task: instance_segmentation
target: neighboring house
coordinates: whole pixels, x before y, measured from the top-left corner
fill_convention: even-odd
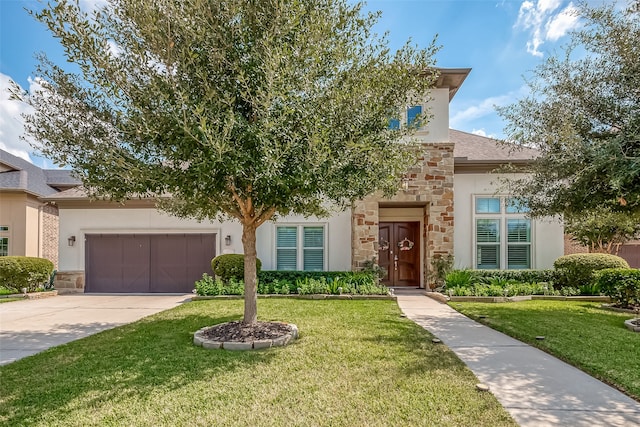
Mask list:
[[[402,121],[409,122],[424,109],[429,108],[433,117],[427,125],[417,130],[415,137],[422,143],[421,161],[404,176],[402,187],[394,197],[387,199],[372,195],[356,203],[350,211],[336,213],[328,218],[289,216],[262,225],[257,232],[258,255],[265,270],[348,270],[361,268],[374,259],[389,272],[384,282],[393,286],[429,286],[428,274],[434,257],[454,254],[456,267],[509,269],[522,268],[550,268],[555,258],[563,254],[563,228],[558,222],[534,220],[525,217],[526,207],[515,205],[507,194],[496,194],[498,176],[488,173],[501,164],[525,164],[537,154],[532,150],[511,152],[491,139],[449,129],[449,104],[471,69],[441,69],[441,75],[430,94],[431,100],[422,105],[412,106],[404,112]],[[210,272],[210,259],[221,253],[242,253],[241,226],[236,222],[196,221],[175,218],[157,211],[151,200],[133,200],[123,204],[89,200],[81,188],[75,188],[43,198],[58,207],[60,218],[59,275],[58,288],[66,287],[89,292],[189,292],[203,272]]]
[[[43,257],[51,260],[57,267],[58,263],[58,208],[52,202],[43,202],[40,198],[51,196],[69,188],[77,186],[81,183],[71,176],[70,170],[44,170],[23,159],[10,154],[4,150],[0,150],[0,256],[16,255],[21,256]]]

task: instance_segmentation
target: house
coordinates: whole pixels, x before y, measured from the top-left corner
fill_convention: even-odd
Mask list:
[[[10,154],[4,150],[0,150],[0,256],[14,255],[40,257],[46,258],[58,266],[58,209],[54,204],[42,201],[41,197],[48,197],[80,184],[78,180],[72,177],[69,170],[44,170],[23,159]]]
[[[422,147],[419,165],[407,172],[398,193],[389,200],[375,194],[355,203],[350,211],[336,212],[329,218],[307,218],[291,216],[263,224],[257,231],[257,250],[264,269],[341,271],[361,268],[374,259],[389,272],[384,282],[392,286],[429,286],[428,275],[432,260],[439,256],[454,255],[455,267],[508,269],[531,268],[550,268],[554,260],[563,253],[563,228],[559,222],[526,219],[526,206],[520,206],[507,194],[497,194],[497,175],[489,173],[501,164],[525,164],[537,154],[532,150],[511,152],[491,139],[449,129],[449,103],[471,70],[466,69],[440,69],[440,76],[430,94],[430,101],[406,109],[403,120],[409,122],[426,107],[430,108],[433,119],[415,133]],[[196,221],[175,218],[158,211],[151,200],[133,200],[120,204],[103,201],[91,201],[79,187],[60,192],[52,192],[41,199],[58,209],[60,222],[58,287],[88,292],[189,292],[203,272],[210,272],[210,259],[221,253],[242,253],[241,226],[237,222]]]

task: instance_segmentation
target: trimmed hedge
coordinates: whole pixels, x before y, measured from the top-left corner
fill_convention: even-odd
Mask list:
[[[579,254],[572,254],[559,257],[554,263],[555,273],[555,282],[556,287],[571,286],[579,288],[584,286],[593,284],[595,271],[611,268],[629,268],[628,263],[622,258],[611,254],[595,253],[583,253]]]
[[[52,262],[46,259],[33,257],[15,256],[0,257],[0,286],[19,294],[23,288],[27,288],[27,292],[34,292],[39,286],[46,287],[54,270],[54,266]]]
[[[233,279],[237,281],[244,280],[244,254],[224,254],[216,257],[211,261],[211,266],[215,276],[220,278],[224,282],[226,283]],[[259,258],[256,258],[256,264],[257,272],[260,273],[262,263]]]
[[[291,271],[269,270],[258,272],[258,281],[264,283],[270,283],[274,281],[284,281],[294,283],[298,280],[307,278],[319,280],[320,278],[331,279],[338,277],[342,277],[354,275],[363,276],[369,276],[373,278],[377,278],[377,275],[373,272],[362,272],[340,271]]]
[[[389,293],[386,286],[379,284],[376,275],[371,272],[315,272],[293,271],[268,271],[261,274],[258,280],[257,294],[298,294],[302,295],[317,294],[349,294],[372,295],[385,295]],[[205,273],[201,280],[196,281],[195,286],[197,295],[243,295],[244,291],[243,282],[232,279],[225,283],[219,278],[213,278]]]
[[[525,269],[521,270],[471,270],[478,279],[489,278],[499,278],[505,280],[510,280],[525,283],[543,283],[541,282],[549,283],[554,281],[556,272],[550,269],[544,270],[538,270]]]
[[[640,270],[627,268],[614,268],[610,269],[605,269],[595,272],[595,283],[597,283],[601,292],[610,297],[614,304],[624,308],[631,308],[634,306],[640,306]]]

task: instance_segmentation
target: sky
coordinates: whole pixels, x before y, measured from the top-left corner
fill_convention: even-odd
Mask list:
[[[567,33],[581,24],[574,13],[575,5],[572,1],[557,0],[369,0],[364,10],[379,10],[383,13],[374,30],[379,33],[388,32],[390,47],[396,49],[409,40],[421,47],[427,47],[437,35],[436,44],[442,47],[436,55],[436,66],[446,68],[472,68],[471,72],[450,104],[450,128],[495,138],[502,138],[505,124],[495,111],[495,107],[512,104],[527,93],[525,78],[542,61],[550,55],[559,52],[568,41]],[[9,99],[8,87],[11,80],[27,91],[35,82],[36,53],[43,52],[57,64],[65,64],[64,50],[43,25],[35,20],[24,9],[40,8],[40,2],[29,0],[0,0],[0,148],[45,168],[57,167],[52,162],[37,155],[28,142],[21,139],[23,129],[20,114],[29,112],[29,107],[18,101]],[[92,8],[105,0],[79,0],[83,7]]]

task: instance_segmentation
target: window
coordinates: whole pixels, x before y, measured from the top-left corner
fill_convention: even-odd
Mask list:
[[[532,224],[530,219],[524,217],[524,213],[528,212],[527,206],[513,198],[503,197],[475,197],[475,237],[476,257],[475,264],[477,269],[527,269],[532,268]]]
[[[285,270],[323,271],[325,267],[325,228],[323,225],[317,226],[309,226],[295,225],[293,226],[280,226],[276,227],[276,270]]]
[[[8,234],[9,228],[8,226],[0,226],[0,256],[8,256],[9,254],[9,238]]]
[[[389,122],[388,128],[393,130],[397,130],[400,129],[400,120],[396,118],[392,118],[394,119],[390,119]]]
[[[407,126],[410,127],[414,128],[418,128],[422,125],[420,119],[419,121],[419,117],[422,113],[422,106],[413,106],[407,109]]]

